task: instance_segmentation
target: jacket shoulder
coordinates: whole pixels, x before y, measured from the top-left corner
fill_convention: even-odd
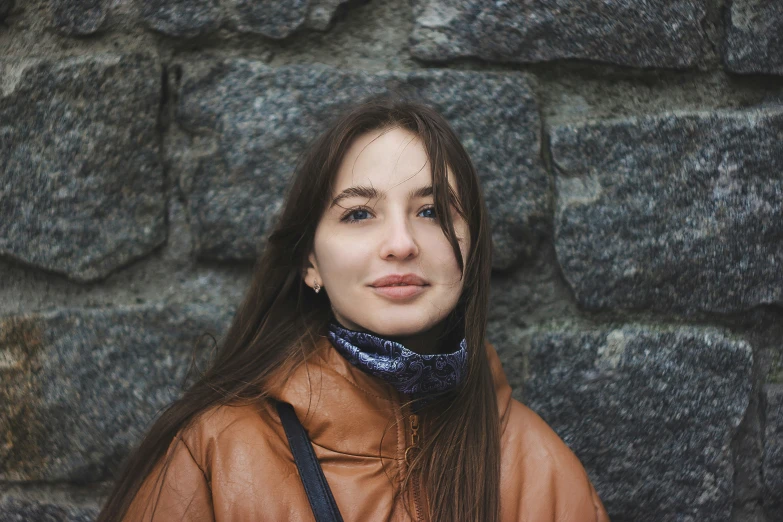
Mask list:
[[[257,455],[262,453],[279,454],[280,444],[287,444],[282,426],[273,412],[272,406],[266,403],[260,405],[215,405],[200,413],[189,426],[182,431],[181,437],[190,450],[195,460],[209,478],[213,473],[215,463],[225,463],[225,459],[233,454],[244,455],[251,453]]]
[[[286,436],[273,405],[268,402],[259,405],[215,406],[202,413],[188,429],[183,432],[182,437],[207,478],[213,502],[215,520],[288,520],[292,515],[291,509],[301,510],[303,506],[309,506]],[[285,499],[271,502],[262,499]]]
[[[172,520],[284,520],[286,505],[247,501],[258,491],[271,492],[273,498],[287,498],[279,495],[286,492],[294,496],[302,489],[291,454],[287,451],[287,440],[281,425],[275,422],[270,406],[236,406],[221,405],[211,407],[197,415],[187,427],[179,431],[166,452],[170,464],[164,468],[164,459],[159,460],[151,474],[146,478],[123,520],[129,522],[162,522]]]
[[[501,440],[501,479],[503,520],[526,520],[568,522],[608,522],[608,516],[582,464],[573,452],[540,416],[517,400],[511,399],[508,414]]]

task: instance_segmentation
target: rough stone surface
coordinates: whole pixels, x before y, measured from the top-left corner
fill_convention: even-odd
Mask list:
[[[0,512],[5,522],[94,522],[97,518],[100,508],[96,506],[91,508],[85,508],[41,502],[27,501],[11,497],[0,497]]]
[[[165,241],[165,194],[156,127],[160,93],[160,66],[154,59],[141,55],[78,58],[32,63],[5,62],[4,93],[0,98],[0,221],[0,254],[83,281],[97,279],[147,253]]]
[[[313,29],[323,31],[328,29],[336,12],[341,5],[346,4],[349,0],[311,0],[310,7],[307,18],[307,27]]]
[[[105,0],[50,0],[51,4],[51,10],[54,26],[60,31],[66,34],[75,36],[92,34],[98,31],[106,20],[107,14]]]
[[[487,338],[494,346],[503,363],[503,369],[510,382],[520,383],[524,382],[525,363],[525,354],[518,348],[527,344],[529,337],[530,327],[556,319],[572,316],[577,312],[572,300],[570,290],[560,274],[552,243],[546,242],[539,251],[539,255],[519,269],[506,272],[492,272],[488,313]],[[513,395],[518,399],[522,400],[521,387],[516,387]]]
[[[193,37],[215,31],[220,27],[222,16],[218,0],[142,0],[140,4],[140,12],[142,20],[150,28],[170,36],[179,37]]]
[[[186,66],[177,118],[182,128],[193,136],[191,153],[182,155],[184,167],[180,184],[188,197],[193,229],[200,257],[223,259],[249,259],[256,255],[282,204],[283,193],[291,176],[298,155],[335,112],[367,95],[391,90],[429,101],[452,124],[472,158],[481,177],[491,215],[495,245],[495,268],[505,268],[535,248],[540,229],[549,218],[549,179],[540,162],[540,122],[536,104],[525,75],[443,71],[370,73],[335,69],[322,66],[293,66],[272,69],[261,63],[244,60],[227,60],[192,75]]]
[[[251,262],[221,264],[200,262],[191,256],[192,240],[184,202],[178,197],[170,197],[168,212],[169,237],[165,245],[146,258],[95,283],[84,284],[5,259],[0,259],[0,315],[15,315],[61,308],[97,308],[108,309],[128,304],[141,305],[147,303],[183,304],[200,303],[232,307],[241,302],[251,280],[253,266]]]
[[[724,49],[724,60],[729,71],[741,73],[764,73],[783,74],[783,4],[766,0],[732,0],[727,11],[726,38]]]
[[[766,403],[765,451],[763,465],[763,474],[766,490],[765,507],[770,515],[770,522],[777,522],[783,520],[783,384],[767,385],[765,391]]]
[[[54,25],[60,32],[70,36],[88,35],[108,27],[130,29],[139,21],[145,27],[169,36],[179,38],[192,38],[216,32],[223,27],[243,33],[257,34],[273,39],[285,39],[301,28],[323,31],[328,30],[337,10],[349,0],[292,0],[284,2],[269,0],[133,0],[126,2],[110,2],[106,0],[48,0]],[[0,20],[3,16],[4,0],[0,0]]]
[[[93,482],[110,479],[130,448],[137,443],[155,415],[177,397],[200,334],[208,332],[220,338],[233,311],[206,305],[172,307],[156,306],[107,310],[71,310],[7,317],[0,320],[0,441],[0,481]],[[207,338],[199,343],[198,357],[209,355],[212,345]],[[200,359],[198,368],[204,370],[205,361]]]
[[[13,0],[0,0],[0,21],[3,21],[8,15],[14,7],[15,1]]]
[[[50,490],[53,488],[46,488],[41,491],[32,491],[18,487],[3,487],[0,491],[0,519],[4,522],[94,522],[97,517],[104,499],[97,498],[93,495],[73,494],[67,491]]]
[[[704,29],[707,16],[708,0],[625,0],[609,2],[602,0],[533,0],[522,2],[496,2],[488,0],[414,0],[415,25],[411,35],[411,51],[415,57],[431,60],[444,60],[461,57],[476,57],[488,60],[508,62],[538,62],[559,59],[578,58],[638,67],[687,68],[700,65],[709,47],[708,37]]]
[[[750,111],[672,114],[556,126],[551,132],[552,156],[558,172],[555,229],[555,247],[564,273],[581,305],[591,308],[645,309],[680,312],[705,311],[736,312],[762,304],[783,302],[783,149],[783,114],[779,110],[761,109]]]
[[[757,520],[754,516],[762,510],[758,500],[764,498],[764,487],[761,473],[764,449],[764,430],[762,424],[763,413],[760,406],[761,397],[755,384],[750,399],[747,412],[735,436],[732,448],[735,468],[734,477],[734,517],[731,522],[749,522]]]
[[[309,4],[308,0],[288,0],[284,3],[277,0],[231,0],[235,5],[236,18],[235,22],[237,31],[261,34],[270,38],[279,39],[287,37],[304,24],[307,19]]]
[[[529,358],[530,376],[524,386],[526,402],[557,432],[583,462],[612,519],[656,522],[663,520],[691,520],[730,521],[733,492],[733,472],[731,441],[748,407],[751,389],[752,351],[747,342],[730,338],[713,329],[681,328],[675,332],[642,327],[625,326],[614,330],[574,331],[539,331],[531,336]]]

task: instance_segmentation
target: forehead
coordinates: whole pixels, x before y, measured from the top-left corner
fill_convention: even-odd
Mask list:
[[[413,187],[430,185],[432,179],[430,162],[421,139],[412,132],[399,128],[370,131],[357,137],[350,145],[340,165],[334,181],[334,194],[338,194],[347,188],[355,186],[370,186],[383,193],[406,193]],[[456,189],[452,173],[448,171],[449,184]]]

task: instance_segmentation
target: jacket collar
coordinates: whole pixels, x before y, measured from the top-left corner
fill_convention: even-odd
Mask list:
[[[291,403],[314,445],[346,456],[363,457],[381,457],[385,459],[399,459],[405,448],[405,416],[411,412],[404,404],[407,398],[386,381],[368,374],[354,366],[336,350],[327,336],[318,336],[314,351],[307,361],[299,365],[285,382],[272,395],[279,400]],[[494,380],[502,431],[505,427],[511,398],[511,390],[494,347],[486,341],[485,346]]]

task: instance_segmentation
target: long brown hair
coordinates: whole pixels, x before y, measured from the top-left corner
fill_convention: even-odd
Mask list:
[[[252,282],[210,366],[190,388],[158,417],[138,447],[129,455],[98,518],[98,522],[121,521],[146,477],[152,472],[178,434],[207,409],[218,404],[256,403],[269,397],[269,383],[275,375],[309,356],[319,335],[325,335],[332,311],[325,293],[316,294],[302,280],[317,225],[330,200],[338,168],[351,142],[362,133],[394,127],[406,129],[420,138],[431,164],[434,205],[442,230],[450,242],[464,278],[463,292],[448,321],[461,323],[468,346],[468,371],[463,385],[446,399],[437,401],[437,414],[426,417],[428,441],[414,460],[404,484],[416,472],[426,486],[430,519],[438,521],[468,521],[495,522],[499,520],[500,438],[497,400],[484,343],[491,268],[491,239],[485,203],[474,166],[453,130],[441,115],[423,103],[394,96],[377,96],[367,99],[342,114],[305,152],[298,163],[281,215],[255,265]],[[452,204],[466,221],[470,232],[470,250],[467,261],[463,260],[449,210]],[[447,168],[455,177],[458,195],[448,185]],[[166,473],[167,461],[157,480]]]

